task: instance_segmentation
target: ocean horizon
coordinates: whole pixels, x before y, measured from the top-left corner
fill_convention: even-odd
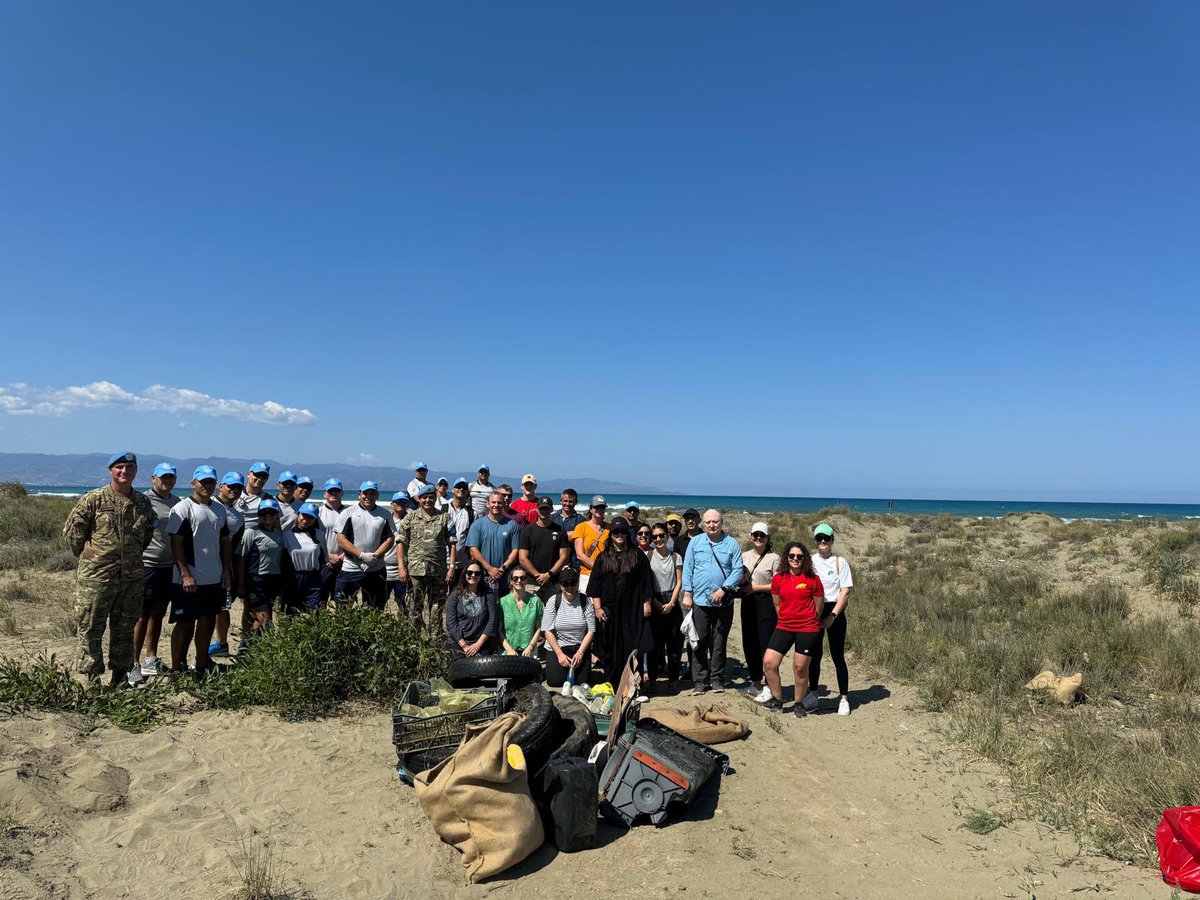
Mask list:
[[[1069,522],[1077,519],[1122,520],[1143,518],[1200,519],[1200,504],[1113,502],[954,500],[929,499],[829,497],[774,497],[747,495],[626,494],[608,493],[605,497],[610,509],[622,507],[630,500],[635,500],[644,508],[661,508],[679,512],[689,508],[703,510],[709,508],[745,510],[764,513],[781,512],[809,512],[832,507],[844,507],[858,512],[876,514],[934,515],[944,514],[977,518],[998,518],[1010,513],[1043,512]],[[25,489],[32,495],[78,496],[96,486],[26,485]],[[385,499],[404,486],[383,486],[380,495]],[[591,497],[580,495],[580,506],[585,508]],[[190,491],[185,487],[177,487],[175,494],[186,495]]]

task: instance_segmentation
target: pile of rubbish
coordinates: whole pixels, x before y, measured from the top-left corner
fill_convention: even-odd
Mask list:
[[[746,736],[748,727],[723,709],[654,712],[654,718],[640,716],[640,672],[632,654],[617,685],[569,685],[553,693],[544,686],[542,664],[527,657],[497,656],[461,658],[450,663],[445,679],[412,683],[393,714],[393,739],[399,758],[398,775],[415,789],[418,801],[441,839],[461,850],[469,883],[491,877],[518,863],[549,839],[560,851],[571,852],[595,847],[599,815],[627,828],[642,820],[661,826],[672,812],[686,808],[710,779],[728,771],[728,757],[707,745]]]

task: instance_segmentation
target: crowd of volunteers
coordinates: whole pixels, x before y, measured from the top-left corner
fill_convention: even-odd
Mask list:
[[[158,462],[145,493],[133,489],[138,459],[129,451],[111,457],[109,485],[83,495],[70,514],[63,531],[79,561],[77,598],[81,672],[97,679],[105,670],[102,638],[109,633],[108,667],[114,682],[132,685],[169,671],[158,655],[162,620],[172,623],[169,670],[185,672],[194,646],[194,672],[203,675],[217,658],[230,656],[230,610],[241,599],[240,650],[276,616],[358,601],[384,611],[390,604],[427,636],[446,640],[453,655],[517,654],[543,659],[549,686],[618,678],[623,662],[636,652],[646,674],[644,690],[677,692],[685,679],[695,695],[726,690],[726,649],[738,601],[748,682],[744,689],[769,711],[785,708],[779,668],[791,651],[796,716],[814,709],[826,636],[837,677],[839,715],[850,715],[845,647],[847,601],[853,585],[850,564],[833,552],[834,530],[825,522],[814,528],[815,553],[796,540],[775,552],[766,522],[754,523],[746,550],[724,530],[720,511],[688,509],[649,523],[635,500],[610,519],[606,499],[597,494],[580,513],[577,492],[569,487],[555,500],[539,494],[535,475],[524,475],[519,498],[508,484],[492,485],[488,466],[480,466],[475,480],[428,482],[428,466],[417,464],[414,478],[383,507],[377,482],[363,481],[348,504],[339,478],[327,479],[317,500],[313,478],[285,470],[269,493],[270,465],[256,461],[245,474],[201,465],[191,473],[191,494],[176,496],[177,471],[171,462]]]

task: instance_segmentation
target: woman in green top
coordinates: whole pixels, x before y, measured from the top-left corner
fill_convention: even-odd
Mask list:
[[[545,606],[536,594],[527,592],[529,577],[524,569],[515,567],[508,578],[513,591],[500,600],[501,613],[500,632],[504,653],[508,655],[532,656],[541,639],[541,623]]]

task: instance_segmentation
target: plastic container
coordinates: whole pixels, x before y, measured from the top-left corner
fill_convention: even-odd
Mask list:
[[[466,725],[494,720],[503,711],[505,687],[472,689],[472,693],[483,694],[485,698],[458,711],[428,716],[411,715],[413,708],[425,709],[439,706],[440,696],[428,683],[415,681],[409,683],[393,715],[393,742],[399,755],[431,750],[456,749],[464,736]],[[454,691],[457,696],[450,700],[453,705],[459,705],[462,691]]]

